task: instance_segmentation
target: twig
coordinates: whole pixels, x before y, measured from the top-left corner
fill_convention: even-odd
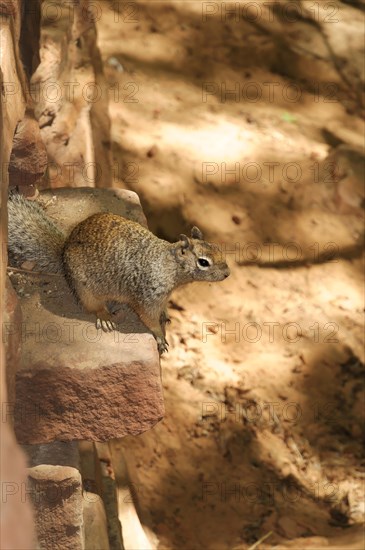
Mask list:
[[[39,271],[35,271],[18,268],[12,267],[11,266],[7,267],[7,272],[13,272],[24,273],[34,275],[38,275],[43,276],[41,275],[48,276],[54,276],[59,277],[62,275],[59,273],[54,273]]]
[[[255,550],[259,545],[260,544],[270,536],[270,535],[274,532],[270,531],[250,547],[248,550]]]

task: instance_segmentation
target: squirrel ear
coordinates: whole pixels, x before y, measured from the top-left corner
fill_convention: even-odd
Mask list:
[[[184,251],[190,247],[190,243],[188,237],[186,235],[182,234],[181,233],[179,238],[181,242],[182,240],[182,247],[181,245],[182,251]]]
[[[203,235],[199,228],[195,226],[194,226],[191,231],[191,237],[195,239],[203,240]]]

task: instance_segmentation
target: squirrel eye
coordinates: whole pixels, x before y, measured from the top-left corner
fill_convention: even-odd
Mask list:
[[[212,264],[205,258],[199,258],[198,261],[198,265],[202,267],[208,267]]]

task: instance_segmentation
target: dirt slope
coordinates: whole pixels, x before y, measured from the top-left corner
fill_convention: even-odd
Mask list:
[[[273,10],[265,3],[239,2],[231,16],[224,13],[222,3],[170,2],[100,3],[99,43],[109,84],[115,185],[133,189],[141,196],[151,230],[172,241],[196,223],[209,239],[221,243],[232,269],[232,276],[221,284],[193,284],[174,293],[168,335],[170,352],[162,361],[167,416],[151,433],[114,443],[126,453],[143,520],[160,539],[160,547],[182,550],[248,548],[267,534],[259,548],[363,548],[360,526],[365,512],[362,438],[363,434],[363,261],[361,257],[363,214],[363,109],[361,105],[363,12],[344,2],[319,3],[297,2],[297,12],[285,2],[276,3]]]

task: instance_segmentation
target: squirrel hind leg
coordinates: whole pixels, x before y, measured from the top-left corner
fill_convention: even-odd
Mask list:
[[[112,315],[107,306],[107,301],[99,297],[97,297],[91,292],[83,286],[78,285],[74,290],[79,300],[85,311],[96,315],[96,322],[95,324],[97,329],[101,329],[105,332],[109,332],[116,329],[116,324],[112,320]]]

